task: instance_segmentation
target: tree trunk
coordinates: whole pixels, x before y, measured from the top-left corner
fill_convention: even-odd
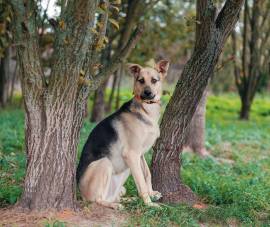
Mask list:
[[[124,24],[124,28],[119,40],[117,49],[120,50],[125,46],[128,41],[131,34],[138,20],[143,13],[143,11],[141,10],[144,6],[144,1],[137,1],[129,0],[126,14],[126,19]],[[120,91],[121,79],[122,75],[123,67],[121,67],[115,72],[114,76],[112,89],[108,103],[107,108],[107,112],[110,112],[112,108],[115,90],[117,89],[116,99],[115,103],[116,105],[115,109],[119,107]]]
[[[94,96],[94,100],[92,112],[90,121],[93,122],[99,122],[104,118],[105,114],[105,93],[107,85],[107,81],[105,81],[95,92]]]
[[[113,75],[113,82],[110,94],[109,99],[106,106],[106,112],[109,113],[111,112],[113,106],[114,96],[118,79],[118,78],[116,74],[118,73],[116,71]]]
[[[62,103],[58,100],[54,103],[48,104],[52,106],[43,113],[35,112],[30,114],[28,107],[26,114],[26,136],[27,164],[26,175],[24,185],[24,192],[18,206],[29,209],[42,209],[53,208],[62,209],[66,208],[75,209],[75,195],[76,189],[75,178],[76,154],[80,130],[82,122],[82,111],[74,115],[75,101],[74,93],[68,98],[72,99],[68,102]]]
[[[206,111],[207,93],[207,89],[206,89],[198,105],[187,130],[185,145],[189,147],[192,151],[200,155],[201,156],[206,156],[209,154],[206,149],[205,146],[205,117]]]
[[[244,20],[243,26],[242,43],[242,60],[241,64],[237,64],[237,61],[234,62],[234,67],[235,81],[241,100],[241,109],[239,113],[239,118],[243,120],[249,120],[249,114],[253,100],[257,91],[262,78],[263,73],[261,72],[265,71],[265,62],[261,59],[268,59],[266,48],[268,42],[269,45],[270,30],[270,26],[265,22],[269,20],[269,15],[267,5],[267,1],[261,1],[255,0],[253,1],[245,1]],[[236,37],[236,32],[232,35],[233,47],[233,52],[236,57],[239,50],[237,50]]]
[[[7,48],[5,51],[5,56],[1,59],[0,60],[0,107],[5,107],[9,98],[9,92],[11,83],[10,62],[10,48]]]
[[[245,96],[241,98],[241,109],[240,114],[239,116],[241,120],[249,120],[250,111],[251,107],[251,104],[249,98],[246,96]]]
[[[121,81],[123,77],[124,70],[124,66],[122,65],[121,65],[117,72],[119,74],[118,77],[117,92],[115,106],[115,107],[117,110],[120,106],[120,97],[121,85]]]
[[[153,148],[154,152],[152,162],[152,172],[153,188],[161,192],[163,196],[162,201],[171,203],[186,202],[193,203],[196,201],[196,197],[188,187],[183,184],[180,178],[180,173],[181,165],[179,161],[179,157],[182,151],[186,130],[189,124],[211,76],[213,72],[225,42],[235,25],[238,19],[243,0],[234,1],[227,0],[225,4],[216,18],[216,9],[211,1],[197,0],[197,12],[196,21],[201,22],[196,24],[196,42],[194,52],[184,68],[181,78],[178,82],[172,97],[167,106],[161,122],[161,133],[159,138]]]
[[[80,130],[84,113],[85,104],[90,90],[96,90],[107,77],[118,68],[133,48],[144,30],[141,26],[137,27],[126,46],[116,54],[110,63],[100,68],[98,73],[95,73],[97,50],[96,41],[99,41],[99,34],[93,33],[93,29],[95,25],[96,10],[98,1],[86,0],[69,1],[62,6],[59,26],[54,25],[55,35],[52,72],[49,78],[45,78],[40,61],[36,17],[37,1],[31,0],[25,2],[18,0],[10,0],[16,14],[14,23],[15,39],[17,46],[17,57],[19,65],[25,110],[25,138],[27,161],[26,175],[24,182],[24,190],[21,198],[17,205],[22,209],[38,210],[50,208],[55,209],[76,209],[76,186],[75,182],[76,156]]]
[[[105,114],[105,94],[107,86],[108,80],[108,79],[102,83],[100,87],[96,90],[94,96],[94,100],[91,117],[90,121],[93,122],[98,122],[102,120],[104,118]],[[103,52],[101,56],[101,61],[104,65],[109,63],[111,58],[111,41]]]

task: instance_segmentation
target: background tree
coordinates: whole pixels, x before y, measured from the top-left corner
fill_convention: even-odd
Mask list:
[[[270,24],[268,23],[270,18],[270,2],[265,0],[255,0],[251,1],[245,1],[244,16],[242,34],[242,43],[237,42],[239,36],[238,32],[234,32],[232,36],[233,45],[233,53],[235,57],[234,72],[237,89],[241,99],[240,119],[248,120],[249,118],[251,106],[257,91],[263,78],[267,76],[269,68],[269,59],[270,53],[269,49],[270,45]],[[241,49],[237,48],[241,45]],[[240,55],[242,56],[240,61]]]
[[[163,196],[162,200],[166,202],[192,202],[196,201],[196,197],[187,186],[183,185],[180,178],[180,167],[179,156],[181,153],[184,141],[185,131],[189,124],[206,87],[209,79],[213,74],[214,69],[219,57],[225,42],[233,29],[238,19],[241,8],[244,0],[227,0],[216,18],[216,8],[212,1],[198,0],[197,3],[196,28],[196,41],[194,51],[190,59],[184,68],[181,78],[178,82],[172,97],[167,106],[161,122],[161,135],[154,146],[154,152],[152,162],[152,166],[153,188],[161,192]]]
[[[98,5],[98,1],[87,0],[65,1],[61,1],[61,13],[59,19],[51,21],[54,31],[54,50],[50,76],[45,78],[40,60],[37,30],[37,6],[36,1],[32,0],[27,1],[11,0],[15,16],[15,41],[17,48],[17,56],[20,67],[21,81],[25,110],[25,139],[27,159],[27,166],[23,194],[17,206],[28,209],[39,209],[54,208],[58,209],[75,208],[75,193],[76,189],[75,178],[75,172],[76,154],[80,129],[82,125],[85,104],[90,90],[95,90],[119,65],[129,53],[134,46],[142,32],[142,27],[138,27],[125,47],[115,54],[109,63],[101,67],[98,61],[98,56],[106,40],[105,36],[109,6],[108,1],[101,1]],[[98,8],[102,8],[102,19],[96,23],[96,14]]]
[[[186,131],[186,136],[184,146],[185,146],[192,151],[203,157],[209,155],[209,154],[205,147],[205,127],[206,115],[205,117],[206,111],[207,93],[207,89],[206,89],[198,105],[190,123]]]
[[[4,107],[10,99],[11,95],[12,96],[14,80],[15,74],[14,69],[15,71],[15,67],[12,67],[12,55],[13,55],[11,46],[12,34],[10,30],[11,22],[13,16],[12,11],[11,5],[7,2],[5,1],[1,1],[0,4],[0,107]]]

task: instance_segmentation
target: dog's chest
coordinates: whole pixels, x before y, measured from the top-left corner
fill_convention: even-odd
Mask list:
[[[147,152],[154,144],[156,140],[159,136],[160,135],[160,131],[158,125],[155,125],[152,127],[147,128],[146,132],[145,133],[144,137],[141,138],[142,145],[143,149],[143,153]]]

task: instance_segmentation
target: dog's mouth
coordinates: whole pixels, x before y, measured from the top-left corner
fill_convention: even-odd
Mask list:
[[[147,96],[143,94],[140,96],[142,100],[154,100],[155,96],[156,95],[152,95],[148,96],[150,95]]]

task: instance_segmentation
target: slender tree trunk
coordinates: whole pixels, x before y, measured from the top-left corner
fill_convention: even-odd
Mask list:
[[[105,81],[95,92],[94,96],[94,100],[92,112],[90,121],[93,122],[99,122],[104,118],[105,114],[105,93],[107,85],[107,81]]]
[[[117,72],[116,71],[113,75],[113,82],[110,94],[109,99],[106,106],[106,111],[107,113],[111,112],[113,105],[114,96],[118,79],[117,74],[116,76]]]
[[[15,84],[17,80],[17,67],[18,69],[17,65],[18,67],[17,60],[15,63],[15,67],[12,77],[11,85],[10,90],[8,102],[11,103],[12,103],[14,92]]]
[[[197,0],[197,13],[196,20],[200,22],[196,26],[196,41],[194,53],[192,54],[191,58],[185,66],[181,77],[176,86],[175,90],[171,99],[167,106],[161,122],[161,133],[159,138],[153,148],[154,152],[152,162],[152,172],[153,188],[161,192],[163,196],[161,201],[175,203],[182,202],[195,203],[196,197],[188,187],[183,184],[179,175],[181,167],[179,157],[182,151],[186,130],[192,118],[198,104],[208,83],[209,79],[213,73],[214,69],[226,40],[233,29],[238,19],[241,7],[244,1],[242,0],[235,1],[227,0],[225,4],[216,18],[216,9],[212,1]]]
[[[251,106],[250,100],[247,95],[243,95],[245,96],[241,97],[241,104],[240,119],[245,120],[249,120],[249,118]]]
[[[205,117],[206,111],[207,93],[207,89],[206,89],[198,105],[187,130],[185,146],[187,146],[194,152],[200,155],[201,156],[206,156],[209,154],[206,149],[205,146],[205,121],[206,115]]]
[[[9,92],[11,83],[10,62],[10,48],[7,48],[5,51],[5,56],[1,59],[0,60],[0,106],[5,107],[9,98]]]
[[[105,94],[107,86],[108,80],[108,79],[103,83],[102,83],[100,87],[96,90],[94,96],[94,100],[91,117],[90,121],[93,122],[98,122],[102,120],[104,118],[105,114],[105,104],[106,106],[105,99]],[[110,62],[111,56],[111,44],[110,42],[102,54],[101,59],[102,64],[107,64]]]
[[[144,5],[144,1],[138,0],[140,1],[136,1],[130,0],[128,2],[127,14],[124,26],[124,29],[120,37],[117,49],[120,50],[125,46],[128,41],[131,34],[138,20],[143,13],[143,11],[141,10]],[[107,112],[110,112],[113,104],[114,95],[116,88],[117,90],[116,99],[115,103],[117,109],[119,106],[119,99],[120,91],[119,91],[121,83],[122,71],[122,67],[120,67],[114,75],[114,77],[112,89],[108,103],[107,108]]]
[[[118,70],[117,72],[119,73],[118,77],[117,92],[115,106],[115,107],[117,110],[120,106],[120,97],[121,85],[121,81],[123,77],[124,69],[123,63]]]

